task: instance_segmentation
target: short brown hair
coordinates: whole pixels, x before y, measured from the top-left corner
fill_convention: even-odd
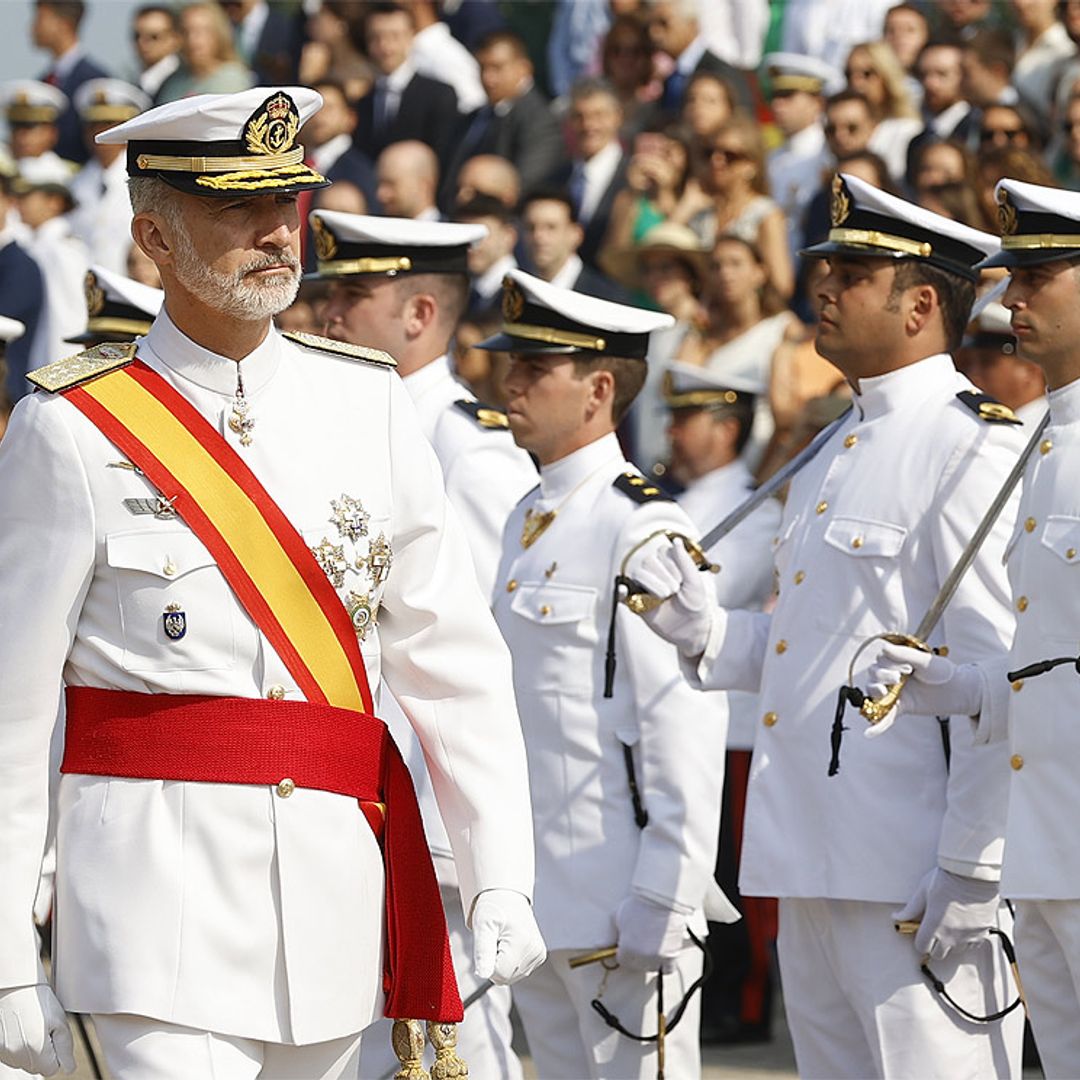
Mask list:
[[[574,371],[575,377],[582,378],[597,371],[608,371],[614,378],[614,392],[612,402],[612,418],[615,426],[621,422],[646,381],[647,365],[643,360],[608,356],[573,356]]]
[[[975,282],[917,259],[903,259],[896,264],[894,280],[889,295],[889,304],[893,303],[905,289],[929,284],[936,291],[946,338],[946,349],[951,352],[959,348],[964,336],[976,295]]]

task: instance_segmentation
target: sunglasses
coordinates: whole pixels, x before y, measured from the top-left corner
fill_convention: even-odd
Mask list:
[[[714,159],[718,158],[722,159],[725,165],[731,165],[738,162],[749,160],[749,156],[746,152],[727,148],[715,147],[710,152],[710,158]]]
[[[159,40],[166,36],[165,31],[134,31],[132,37],[135,42],[143,41],[154,42]]]
[[[996,138],[1000,136],[1010,143],[1014,142],[1020,135],[1026,134],[1025,130],[1022,126],[1018,128],[985,128],[980,131],[980,142],[985,143],[991,142]]]

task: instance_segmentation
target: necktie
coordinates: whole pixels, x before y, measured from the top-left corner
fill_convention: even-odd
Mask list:
[[[574,211],[576,217],[580,220],[582,216],[581,212],[586,188],[584,162],[579,161],[574,164],[568,183],[568,191]]]
[[[664,108],[669,111],[678,111],[681,107],[687,84],[689,80],[688,76],[676,69],[668,78],[664,86],[662,103]]]

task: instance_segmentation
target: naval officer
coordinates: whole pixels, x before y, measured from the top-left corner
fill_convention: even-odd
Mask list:
[[[487,598],[492,594],[505,522],[516,503],[536,484],[536,470],[527,454],[513,443],[504,412],[481,404],[454,376],[448,349],[468,296],[468,252],[487,233],[484,225],[413,221],[320,210],[310,215],[320,278],[331,284],[325,312],[328,337],[381,348],[396,358],[399,372],[442,469],[448,500],[462,522],[478,579]],[[480,985],[471,968],[472,943],[458,894],[458,883],[448,838],[435,804],[420,745],[399,711],[388,701],[384,715],[413,773],[446,911],[456,972],[464,994],[470,994]],[[474,1075],[517,1080],[522,1068],[511,1047],[510,993],[507,987],[492,987],[470,1007],[459,1031],[459,1046]],[[392,1070],[388,1039],[369,1038],[363,1047],[363,1072],[378,1077]]]
[[[967,720],[951,724],[951,749],[934,717],[906,724],[891,741],[847,735],[840,773],[828,776],[829,740],[839,692],[859,644],[876,632],[913,629],[925,613],[1011,467],[1023,442],[1009,411],[980,395],[955,369],[949,352],[960,344],[973,301],[977,262],[998,248],[997,240],[842,175],[834,180],[830,237],[805,253],[829,264],[817,291],[821,312],[817,349],[843,371],[854,391],[854,403],[819,454],[792,481],[775,549],[780,598],[772,616],[717,608],[700,573],[687,571],[677,548],[645,553],[628,571],[657,596],[675,596],[645,617],[690,659],[704,688],[759,689],[760,724],[749,785],[740,885],[743,894],[779,897],[778,957],[800,1075],[808,1077],[979,1077],[1019,1075],[1020,1016],[981,1026],[963,1019],[940,999],[919,969],[925,953],[953,999],[980,1016],[1006,1003],[1002,956],[987,935],[1004,917],[999,897],[1008,760],[1001,748],[976,746]],[[996,654],[1007,644],[1013,626],[1002,560],[1014,513],[1004,512],[965,577],[930,643],[965,661]],[[895,931],[894,918],[922,921],[914,940]],[[866,653],[853,670],[856,685],[865,685]],[[866,726],[856,713],[846,724]]]
[[[0,455],[0,680],[0,850],[5,886],[0,899],[0,1061],[48,1075],[72,1063],[63,1009],[91,1013],[112,1074],[119,1078],[355,1076],[360,1031],[382,1012],[441,1023],[461,1014],[436,889],[411,785],[375,711],[372,689],[384,675],[422,742],[457,863],[479,974],[503,983],[525,974],[544,956],[529,904],[533,871],[527,776],[507,654],[476,581],[465,539],[446,503],[438,467],[387,354],[318,338],[287,338],[272,330],[271,317],[292,302],[300,279],[298,193],[326,183],[304,164],[296,133],[322,100],[310,89],[265,87],[236,94],[196,96],[157,108],[99,137],[127,143],[135,241],[160,269],[166,300],[149,333],[132,345],[105,344],[35,374],[39,392],[18,405]],[[48,826],[48,744],[64,692],[67,736],[58,805],[54,989],[43,979],[30,912]]]
[[[515,988],[515,999],[540,1078],[651,1079],[659,1067],[655,1042],[642,1043],[608,1025],[591,1003],[597,998],[630,1035],[656,1035],[660,1004],[669,1017],[702,973],[705,899],[711,893],[719,824],[726,714],[722,701],[704,717],[700,700],[679,672],[675,650],[651,637],[624,606],[614,604],[614,583],[624,556],[656,530],[671,529],[690,536],[694,528],[681,510],[628,463],[613,432],[645,380],[649,332],[671,324],[671,317],[572,293],[514,269],[504,283],[502,330],[483,344],[512,356],[506,383],[509,422],[516,442],[540,461],[540,483],[515,509],[506,526],[494,611],[511,653],[532,785],[537,859],[536,913],[551,952],[548,963]],[[666,1038],[668,1075],[689,1078],[700,1074],[699,999],[694,994],[679,1024]],[[572,969],[571,958],[616,944],[615,970],[594,964]]]
[[[1072,662],[1040,675],[1008,681],[1006,674],[1042,660],[1075,656],[1077,649],[1077,566],[1080,549],[1080,507],[1075,472],[1080,455],[1080,361],[1076,348],[1080,317],[1077,269],[1080,264],[1080,195],[1006,179],[996,187],[1003,249],[986,264],[1008,267],[1011,280],[1002,301],[1010,312],[1019,358],[1039,365],[1047,380],[1050,422],[1027,466],[1016,526],[1005,553],[1017,624],[1011,651],[1000,663],[954,666],[950,657],[928,667],[909,650],[891,648],[870,675],[873,682],[895,682],[897,672],[915,670],[899,709],[919,713],[944,707],[978,718],[976,740],[1009,744],[1011,769],[1002,891],[1016,906],[1016,951],[1042,1065],[1048,1078],[1074,1076],[1080,1057],[1080,865],[1074,826],[1080,806],[1075,776],[1080,753],[1080,681]],[[917,717],[901,719],[883,741]]]
[[[163,304],[164,294],[162,290],[140,283],[95,263],[88,271],[84,283],[87,311],[87,322],[84,331],[65,340],[72,343],[90,346],[110,342],[129,342],[148,333]]]

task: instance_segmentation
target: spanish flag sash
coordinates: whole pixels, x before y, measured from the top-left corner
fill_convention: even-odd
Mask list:
[[[453,1022],[461,1019],[462,1008],[452,967],[444,914],[409,773],[382,723],[374,718],[373,701],[355,631],[339,596],[304,541],[238,454],[181,394],[139,360],[60,392],[139,468],[208,549],[237,598],[277,652],[308,702],[250,702],[246,711],[242,699],[219,699],[221,706],[178,712],[185,699],[167,695],[123,695],[148,699],[139,703],[69,692],[68,739],[63,771],[138,777],[166,759],[145,751],[150,742],[168,745],[169,717],[182,716],[188,733],[183,754],[168,753],[170,774],[153,778],[272,784],[286,777],[310,777],[310,786],[356,794],[383,845],[387,898],[386,1016]],[[349,715],[353,716],[356,741],[381,761],[380,803],[373,802],[369,776],[360,781],[347,752],[333,758]],[[254,740],[264,731],[266,744],[241,755],[222,773],[222,739],[235,741],[235,728],[226,730],[226,720],[240,710]],[[322,762],[311,762],[311,730],[303,723],[327,726]]]

